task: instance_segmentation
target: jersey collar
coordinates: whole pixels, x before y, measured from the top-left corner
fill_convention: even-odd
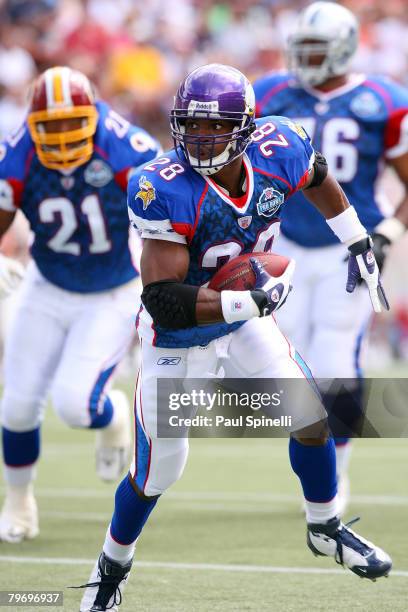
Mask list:
[[[330,100],[341,96],[351,91],[363,83],[366,79],[366,75],[360,74],[353,74],[349,76],[347,83],[330,91],[324,92],[312,87],[304,85],[300,86],[312,96],[323,102],[326,102]]]
[[[204,176],[205,179],[209,185],[223,201],[229,205],[237,212],[241,214],[245,213],[251,201],[254,188],[254,179],[252,165],[246,153],[243,153],[243,160],[246,176],[245,183],[246,181],[246,193],[242,196],[238,198],[233,198],[229,196],[226,190],[221,187],[210,177]]]

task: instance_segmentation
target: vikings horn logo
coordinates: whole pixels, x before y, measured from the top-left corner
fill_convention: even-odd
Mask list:
[[[151,182],[147,180],[146,176],[141,176],[139,180],[139,190],[136,195],[134,199],[140,198],[143,202],[143,210],[146,210],[150,204],[156,197],[156,191]]]

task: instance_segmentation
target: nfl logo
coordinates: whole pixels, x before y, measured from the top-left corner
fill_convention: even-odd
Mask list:
[[[248,215],[243,217],[237,219],[237,221],[239,226],[243,229],[247,229],[250,225],[252,221],[252,215]]]

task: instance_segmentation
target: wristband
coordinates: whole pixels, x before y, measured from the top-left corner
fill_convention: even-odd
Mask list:
[[[343,243],[349,246],[367,237],[367,232],[365,228],[361,223],[353,206],[349,206],[348,208],[338,215],[330,219],[326,219],[326,222],[342,243]]]
[[[227,323],[231,323],[248,320],[252,318],[260,316],[259,308],[251,295],[251,291],[248,290],[244,291],[239,291],[225,290],[221,292],[221,296],[222,312],[224,319]]]

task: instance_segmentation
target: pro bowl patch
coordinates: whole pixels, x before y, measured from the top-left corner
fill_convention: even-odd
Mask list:
[[[276,189],[272,187],[267,187],[269,188],[264,189],[257,203],[257,208],[258,214],[263,216],[270,217],[274,215],[278,211],[280,207],[284,202],[284,194],[280,192]]]
[[[381,103],[374,93],[369,91],[366,91],[354,97],[350,104],[350,110],[356,115],[360,117],[371,117],[376,115],[381,112]]]
[[[94,159],[89,163],[84,172],[84,178],[85,182],[93,186],[98,188],[102,187],[106,185],[112,180],[113,176],[113,172],[109,166],[102,160]]]

